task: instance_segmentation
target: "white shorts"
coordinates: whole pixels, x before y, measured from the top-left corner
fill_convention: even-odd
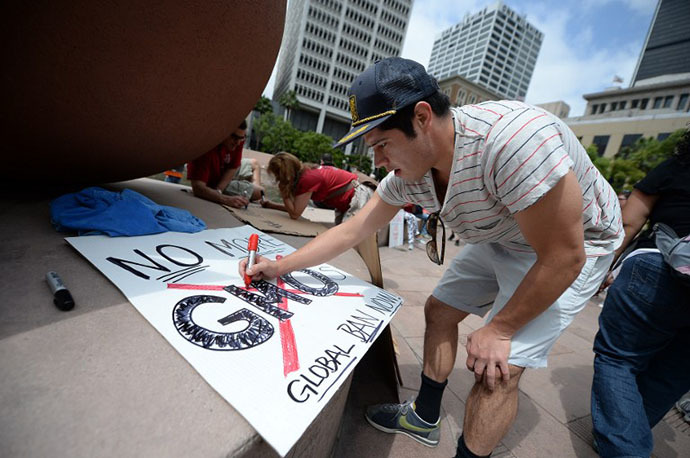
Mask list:
[[[497,243],[466,245],[452,261],[433,292],[435,298],[457,309],[486,318],[486,324],[503,308],[536,260],[536,254],[519,252],[507,249]],[[578,277],[566,291],[545,311],[523,327],[513,336],[508,363],[521,367],[546,367],[548,353],[557,339],[587,302],[596,292],[608,270],[614,254],[610,254],[602,257],[588,257]]]

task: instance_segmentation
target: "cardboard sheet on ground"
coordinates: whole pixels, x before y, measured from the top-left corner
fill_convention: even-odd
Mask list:
[[[249,226],[236,228],[208,230],[194,234],[168,233],[138,237],[121,237],[91,236],[67,238],[68,242],[110,279],[139,311],[197,371],[219,393],[248,421],[282,457],[286,454],[337,390],[402,304],[402,299],[326,264],[295,272],[274,280],[253,282],[248,289],[237,272],[239,261],[245,257],[248,239],[251,233],[260,233],[259,253],[270,258],[287,255],[295,249]]]
[[[223,205],[227,210],[231,211],[236,218],[262,231],[272,233],[280,233],[289,235],[306,236],[313,237],[329,229],[322,224],[313,222],[301,217],[297,220],[291,219],[287,213],[279,210],[269,209],[255,205],[251,205],[246,209],[237,209]]]

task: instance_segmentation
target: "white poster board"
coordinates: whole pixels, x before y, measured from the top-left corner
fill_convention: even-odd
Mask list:
[[[105,236],[72,237],[66,239],[115,284],[138,310],[199,373],[203,378],[241,414],[282,457],[287,453],[337,390],[402,304],[402,299],[326,264],[290,274],[275,280],[254,282],[247,289],[238,273],[238,262],[247,255],[247,242],[251,232],[260,234],[259,254],[273,258],[291,253],[294,249],[280,241],[249,226],[239,228],[208,230],[194,234],[171,232],[149,236],[112,238]]]
[[[388,246],[392,248],[403,244],[404,234],[404,210],[400,209],[398,212],[389,223],[389,237]]]

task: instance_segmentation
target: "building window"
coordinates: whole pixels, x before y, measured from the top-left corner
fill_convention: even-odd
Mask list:
[[[638,107],[639,103],[639,99],[633,99],[631,102],[631,108],[634,109]]]
[[[657,139],[658,141],[662,141],[669,137],[670,135],[670,133],[666,132],[668,133],[660,133],[657,135]]]
[[[688,101],[689,95],[690,94],[686,93],[680,95],[677,107],[677,110],[681,111],[685,109]]]
[[[618,102],[612,102],[610,107],[610,111],[616,111],[618,108]]]
[[[627,147],[632,147],[638,139],[642,138],[642,134],[627,134],[625,135],[624,135],[621,143],[619,151]]]
[[[606,105],[605,103],[601,103],[603,104],[599,105],[599,112],[597,113],[603,113],[605,111]]]
[[[597,149],[597,154],[602,157],[606,149],[610,136],[608,135],[602,135],[600,136],[594,136],[592,143],[592,144],[596,145]]]
[[[664,108],[671,108],[674,96],[666,96],[664,100],[663,107]]]
[[[626,107],[627,101],[621,101],[619,104],[619,110],[624,110]]]
[[[640,104],[640,109],[643,110],[647,108],[647,106],[649,99],[647,98],[643,98],[645,99],[641,99]]]
[[[654,100],[653,105],[653,109],[657,109],[661,108],[663,101],[663,97],[656,97]]]

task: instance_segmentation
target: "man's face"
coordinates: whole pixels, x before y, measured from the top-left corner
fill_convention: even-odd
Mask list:
[[[246,131],[238,128],[227,138],[224,142],[227,148],[232,150],[238,147],[241,142],[245,140],[245,135]]]
[[[434,165],[427,139],[416,129],[416,138],[409,138],[400,129],[383,130],[376,128],[363,135],[365,142],[374,149],[374,162],[376,167],[385,167],[388,172],[395,170],[395,175],[409,181],[414,181],[423,177]]]

